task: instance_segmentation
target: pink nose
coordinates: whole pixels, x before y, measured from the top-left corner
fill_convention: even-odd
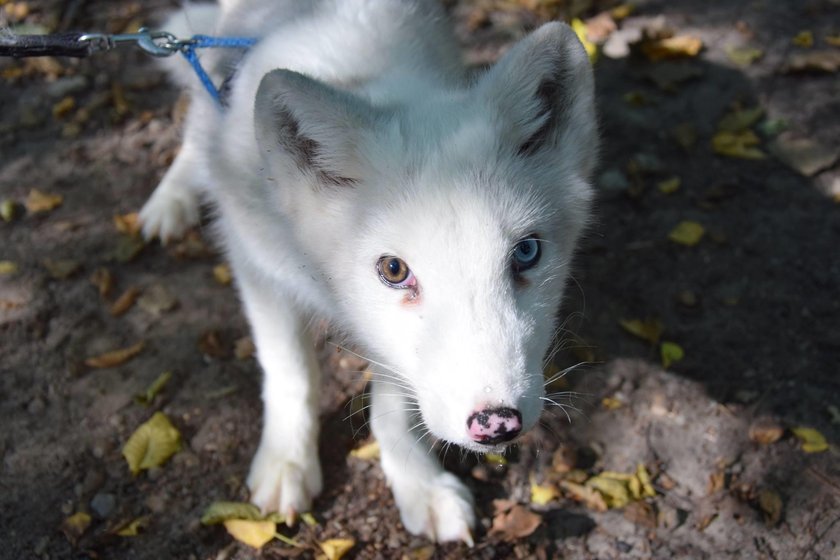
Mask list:
[[[512,440],[521,432],[522,424],[520,411],[510,408],[498,408],[496,409],[486,409],[474,412],[467,420],[468,431],[472,440],[485,445],[493,445]]]

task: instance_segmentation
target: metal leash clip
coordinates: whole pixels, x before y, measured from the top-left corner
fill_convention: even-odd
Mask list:
[[[117,34],[89,33],[78,37],[79,42],[87,43],[93,52],[110,50],[124,43],[133,43],[151,55],[158,57],[167,57],[181,51],[196,42],[192,39],[184,40],[179,39],[169,32],[163,31],[152,31],[142,27],[137,33]]]

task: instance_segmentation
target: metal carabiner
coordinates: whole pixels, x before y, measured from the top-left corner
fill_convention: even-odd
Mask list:
[[[145,28],[140,28],[137,33],[115,34],[111,35],[98,33],[85,34],[79,37],[78,41],[90,44],[92,49],[98,51],[110,50],[123,43],[134,43],[146,52],[157,57],[168,57],[182,49],[193,42],[192,40],[180,40],[171,33],[164,31],[151,31]]]

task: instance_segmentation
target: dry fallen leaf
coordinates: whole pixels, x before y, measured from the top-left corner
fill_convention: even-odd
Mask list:
[[[793,37],[792,42],[794,45],[806,48],[810,48],[814,45],[814,41],[813,32],[809,30],[803,30]]]
[[[756,419],[749,427],[748,436],[751,441],[764,445],[768,445],[777,442],[784,435],[784,428],[774,419],[765,417]]]
[[[145,241],[140,237],[133,237],[125,235],[121,235],[117,240],[111,255],[111,259],[116,262],[124,264],[133,261],[145,247]]]
[[[55,279],[66,279],[78,272],[81,267],[81,263],[77,261],[69,259],[59,259],[55,260],[51,259],[45,259],[43,262],[44,267],[46,268],[50,276]]]
[[[141,227],[139,220],[139,214],[135,212],[113,216],[113,222],[118,232],[133,237],[140,237]]]
[[[819,72],[832,73],[840,69],[840,51],[836,50],[819,50],[801,53],[795,53],[789,56],[785,65],[784,70],[788,72]]]
[[[379,444],[376,440],[371,442],[351,451],[348,456],[364,460],[374,460],[380,457],[380,449]]]
[[[795,427],[790,430],[801,442],[801,449],[807,453],[815,453],[827,451],[829,447],[823,434],[815,429],[807,427]]]
[[[728,47],[726,50],[727,57],[735,64],[742,67],[749,66],[764,56],[764,52],[760,49],[749,47]]]
[[[669,232],[668,239],[676,243],[687,246],[694,246],[704,237],[705,229],[701,224],[693,221],[682,221]]]
[[[219,264],[213,268],[213,276],[216,281],[220,284],[226,286],[231,284],[233,279],[231,270],[228,264]]]
[[[598,53],[597,46],[589,40],[587,26],[583,21],[578,18],[574,18],[570,24],[573,30],[582,44],[589,58],[590,63],[594,63],[597,59]]]
[[[759,121],[764,116],[765,112],[761,106],[754,106],[756,107],[746,109],[738,108],[724,115],[718,123],[717,128],[719,132],[729,132],[736,133],[743,132],[749,129]]]
[[[108,352],[98,356],[86,359],[84,363],[89,367],[96,368],[106,368],[115,367],[124,363],[141,352],[145,345],[145,341],[140,341],[132,346]]]
[[[810,138],[797,137],[788,132],[780,135],[771,142],[769,146],[771,152],[784,163],[804,176],[811,177],[832,166],[840,157],[840,144],[824,144]]]
[[[10,199],[4,199],[0,204],[0,217],[3,221],[8,223],[13,221],[17,217],[18,211],[18,205],[14,200]]]
[[[4,260],[0,262],[0,277],[5,276],[9,276],[15,274],[19,269],[18,265],[12,261]]]
[[[657,39],[647,39],[643,40],[640,46],[642,53],[650,60],[654,62],[666,59],[691,58],[698,55],[703,46],[702,40],[698,37],[690,35],[677,35],[675,36]]]
[[[201,524],[208,525],[218,524],[232,519],[262,521],[267,520],[263,515],[257,507],[251,503],[239,502],[218,501],[212,503],[203,513],[201,519]],[[272,519],[268,520],[280,522],[280,520]]]
[[[70,542],[74,543],[83,535],[90,525],[92,518],[88,513],[82,512],[78,512],[64,519],[61,528],[62,531]]]
[[[660,347],[660,355],[663,368],[667,369],[674,363],[684,359],[684,351],[682,347],[675,342],[663,341]]]
[[[658,190],[664,194],[671,194],[677,191],[681,184],[681,179],[677,175],[666,180],[660,181],[657,185]]]
[[[151,315],[157,317],[168,311],[172,310],[176,306],[178,302],[173,293],[161,284],[154,284],[145,290],[142,296],[139,297],[137,303],[142,309]]]
[[[763,489],[759,492],[758,499],[758,504],[764,515],[764,520],[767,525],[771,527],[777,525],[781,518],[783,506],[782,500],[778,493],[772,490],[767,489]]]
[[[835,47],[840,47],[840,34],[833,35],[828,35],[824,37],[825,42],[829,45]]]
[[[355,546],[355,541],[352,539],[330,539],[318,543],[328,560],[339,560],[351,549]]]
[[[566,493],[574,500],[583,503],[585,507],[597,512],[603,512],[608,509],[605,501],[601,494],[594,488],[566,480],[561,482],[561,486]]]
[[[716,133],[712,139],[712,145],[713,151],[717,154],[740,159],[759,160],[766,158],[766,154],[756,147],[760,142],[759,137],[751,130],[739,132],[733,132],[721,131]]]
[[[519,504],[515,504],[509,510],[498,512],[494,517],[491,529],[489,534],[499,536],[506,541],[512,541],[530,536],[542,523],[542,517]]]
[[[319,526],[319,524],[315,517],[309,512],[305,512],[300,515],[302,521],[307,525],[311,527]]]
[[[110,271],[107,268],[101,267],[96,269],[89,279],[90,283],[97,288],[100,297],[104,298],[109,295],[113,287],[113,277]]]
[[[147,406],[151,404],[157,394],[159,394],[172,377],[172,373],[167,371],[158,376],[144,392],[135,396],[135,402]]]
[[[492,465],[501,466],[506,466],[508,463],[507,459],[503,455],[492,453],[486,453],[484,457],[485,462]]]
[[[218,330],[210,329],[201,334],[198,341],[198,348],[200,352],[206,356],[217,359],[225,359],[229,356],[230,352],[228,344],[224,342]]]
[[[258,521],[235,519],[230,519],[223,522],[225,527],[229,534],[237,540],[254,548],[259,549],[276,537],[276,524],[272,521]]]
[[[252,339],[249,335],[236,340],[234,344],[234,354],[237,359],[244,360],[252,357],[255,353],[256,349]]]
[[[129,310],[134,304],[141,292],[138,287],[130,287],[120,295],[110,308],[110,312],[112,316],[120,316]]]
[[[556,501],[560,496],[558,489],[553,485],[549,484],[541,485],[532,482],[530,488],[530,503],[543,506],[553,501]]]
[[[123,446],[122,453],[126,460],[132,474],[136,475],[142,470],[160,466],[164,464],[169,458],[180,450],[180,433],[171,423],[165,414],[157,411],[151,418],[137,429]]]
[[[657,319],[653,319],[649,318],[644,320],[634,319],[630,320],[626,319],[619,320],[619,323],[623,329],[629,333],[653,344],[658,343],[663,331],[663,324]]]
[[[624,406],[624,402],[617,398],[611,397],[604,397],[601,402],[602,407],[607,410],[616,410]]]
[[[651,481],[650,475],[645,465],[640,463],[637,466],[635,477],[640,483],[641,487],[641,497],[655,497],[656,493]]]
[[[48,212],[60,206],[63,202],[63,195],[57,195],[44,193],[37,189],[33,188],[30,191],[24,203],[28,212],[32,214]]]
[[[60,119],[64,117],[76,107],[76,103],[75,99],[71,96],[67,96],[62,99],[58,102],[53,105],[52,110],[53,117],[56,119]]]
[[[142,516],[132,520],[119,528],[115,532],[116,535],[123,537],[131,537],[138,536],[147,527],[150,520],[149,516]]]
[[[630,503],[631,497],[629,487],[629,482],[630,478],[609,476],[613,473],[602,473],[585,481],[585,486],[596,490],[601,493],[608,508],[620,508]]]

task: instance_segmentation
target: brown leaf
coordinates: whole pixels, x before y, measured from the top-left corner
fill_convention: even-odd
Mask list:
[[[62,204],[64,196],[44,193],[37,189],[33,188],[30,191],[24,203],[28,212],[33,214],[49,212]]]
[[[133,237],[139,237],[140,235],[141,228],[139,220],[139,214],[136,212],[119,215],[114,215],[113,218],[114,225],[118,232]]]
[[[110,309],[111,316],[120,316],[129,310],[134,304],[141,292],[139,288],[135,287],[130,287],[122,293],[113,304]]]
[[[121,235],[117,240],[116,245],[111,255],[112,260],[121,263],[128,263],[135,259],[145,247],[145,243],[141,237],[132,237],[125,235]]]
[[[650,529],[655,529],[657,526],[657,514],[652,505],[642,501],[637,501],[629,504],[623,511],[624,518],[637,525]]]
[[[83,535],[90,525],[92,518],[88,513],[82,512],[78,512],[64,519],[62,523],[61,529],[67,538],[71,543],[75,544],[82,535]]]
[[[76,107],[76,102],[74,98],[70,96],[67,96],[52,106],[52,112],[54,119],[60,119],[64,117]]]
[[[494,517],[492,526],[490,530],[490,534],[499,536],[506,541],[512,541],[526,537],[530,535],[539,527],[542,522],[542,517],[522,505],[516,504],[507,512],[499,513]]]
[[[658,61],[668,59],[689,58],[697,56],[703,46],[702,40],[696,36],[686,35],[679,35],[660,39],[648,39],[643,41],[640,46],[641,52],[651,61]]]
[[[840,69],[840,51],[836,50],[820,50],[803,53],[794,53],[788,59],[784,69],[785,71],[793,73],[804,72],[817,72],[832,73]]]
[[[219,284],[227,286],[231,284],[233,279],[231,270],[228,264],[219,264],[213,268],[213,274],[214,278]]]
[[[217,359],[224,359],[230,356],[230,351],[226,344],[223,343],[220,333],[216,330],[211,329],[204,332],[199,338],[198,345],[199,350],[205,355]]]
[[[778,493],[772,490],[767,489],[763,489],[759,492],[758,499],[758,504],[764,515],[764,520],[767,525],[771,527],[777,525],[781,518],[783,506],[782,500]]]
[[[608,507],[602,495],[596,489],[565,480],[560,483],[562,487],[573,500],[583,503],[587,508],[597,512],[602,512],[607,511]]]
[[[126,362],[138,354],[143,350],[145,343],[143,340],[129,347],[108,352],[98,356],[86,359],[84,363],[89,367],[96,368],[108,368],[118,366]]]
[[[756,419],[750,426],[748,434],[751,441],[764,445],[768,445],[776,442],[784,435],[784,429],[775,419],[765,417]]]
[[[101,267],[96,269],[89,279],[90,283],[97,288],[100,297],[104,298],[109,295],[113,287],[113,277],[110,271],[107,268]]]

